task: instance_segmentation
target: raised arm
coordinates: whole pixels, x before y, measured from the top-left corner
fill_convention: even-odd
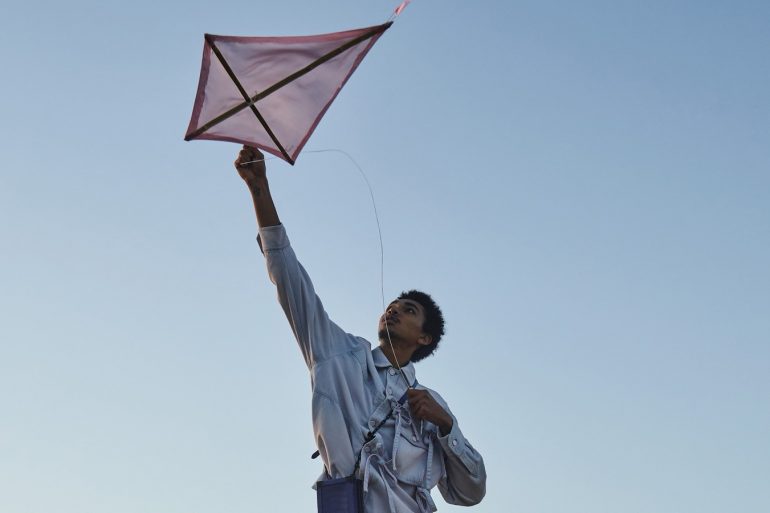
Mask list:
[[[256,148],[244,146],[234,164],[240,176],[246,184],[252,196],[259,228],[279,225],[280,221],[270,192],[266,174],[266,167],[263,154]]]
[[[315,293],[313,285],[307,273],[297,259],[284,228],[281,224],[269,190],[263,154],[255,148],[244,146],[235,162],[235,167],[251,192],[260,233],[261,248],[265,256],[270,279],[276,286],[279,302],[284,311],[308,367],[335,355],[359,349],[362,343],[359,339],[346,333],[329,319],[321,301]]]

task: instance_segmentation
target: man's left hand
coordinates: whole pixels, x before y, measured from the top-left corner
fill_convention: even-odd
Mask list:
[[[407,392],[407,399],[413,417],[419,420],[425,420],[431,422],[439,427],[441,436],[445,436],[451,431],[453,424],[453,419],[430,394],[427,390],[408,389]]]

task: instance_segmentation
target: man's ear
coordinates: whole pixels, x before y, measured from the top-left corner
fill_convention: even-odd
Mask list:
[[[426,346],[431,344],[433,339],[431,335],[423,333],[423,334],[418,337],[417,342],[420,345]]]

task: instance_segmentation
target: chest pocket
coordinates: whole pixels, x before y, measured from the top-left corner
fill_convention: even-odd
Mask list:
[[[429,444],[419,437],[419,432],[415,433],[411,426],[404,426],[401,431],[400,435],[394,440],[394,470],[398,479],[403,482],[417,486],[422,486],[426,470],[429,448]]]
[[[428,423],[424,424],[422,433],[420,433],[419,423],[414,426],[406,423],[401,427],[399,435],[394,442],[397,446],[394,450],[394,471],[398,479],[402,482],[416,486],[430,488],[435,485],[441,474],[441,462],[440,451],[434,450],[437,444],[435,426]]]

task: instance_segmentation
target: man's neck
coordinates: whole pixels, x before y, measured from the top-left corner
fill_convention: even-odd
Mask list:
[[[385,356],[393,367],[405,367],[409,363],[415,348],[404,347],[394,341],[392,345],[386,340],[380,340],[380,346]]]

